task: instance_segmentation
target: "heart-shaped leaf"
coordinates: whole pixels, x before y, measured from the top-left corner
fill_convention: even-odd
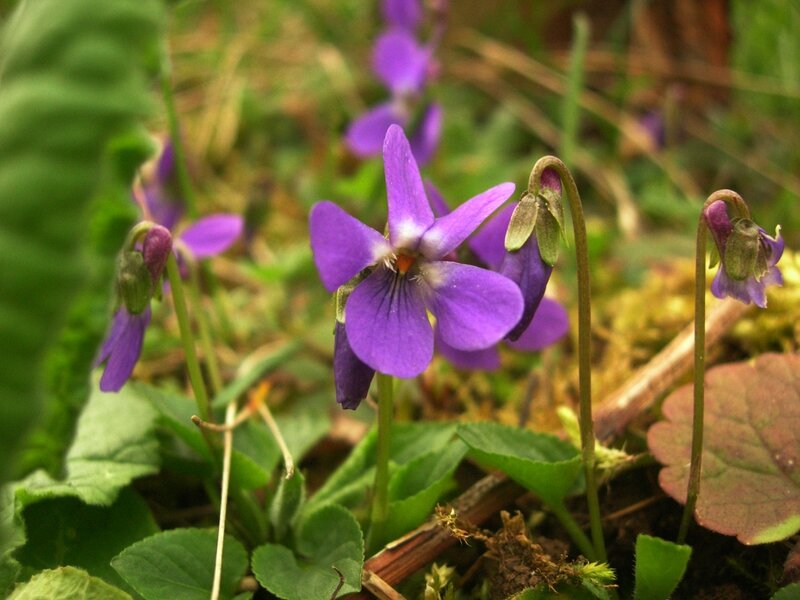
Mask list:
[[[212,589],[217,536],[216,531],[188,528],[171,530],[153,535],[125,549],[111,561],[111,565],[125,581],[147,600],[207,600]],[[221,598],[227,599],[233,597],[238,583],[247,568],[247,554],[243,546],[233,537],[226,535],[222,562]]]
[[[136,478],[157,472],[159,468],[158,442],[155,436],[154,428],[156,413],[150,405],[124,389],[119,393],[103,393],[95,388],[78,422],[76,436],[66,457],[66,479],[57,482],[44,471],[37,471],[16,486],[15,490],[17,499],[22,505],[48,498],[70,496],[76,497],[88,504],[109,505],[114,502],[120,489]]]
[[[253,572],[260,584],[275,595],[284,600],[329,600],[340,583],[340,573],[344,583],[339,590],[338,595],[360,591],[361,585],[361,572],[364,554],[363,538],[358,523],[348,510],[338,505],[329,504],[322,507],[312,513],[302,522],[296,543],[297,556],[287,547],[275,544],[265,544],[255,550],[252,559]]]
[[[493,423],[486,422],[463,425],[458,428],[458,434],[469,447],[471,453],[479,462],[502,471],[519,483],[536,494],[547,504],[557,505],[570,493],[578,491],[581,464],[579,452],[574,446],[552,435]]]
[[[8,600],[30,600],[55,599],[86,600],[132,600],[130,595],[81,570],[71,567],[63,567],[45,571],[36,575],[28,582],[17,587]]]
[[[640,534],[636,539],[635,570],[635,583],[634,600],[667,600],[675,589],[682,578],[691,555],[692,550],[690,546],[676,544],[651,536]]]
[[[800,600],[800,583],[794,583],[782,588],[775,593],[771,598],[771,600]]]
[[[706,377],[704,446],[700,489],[695,516],[700,525],[721,533],[735,536],[746,545],[783,540],[800,529],[800,355],[766,354],[753,361],[719,366],[709,371]],[[659,474],[660,487],[679,502],[685,502],[690,452],[692,411],[692,386],[684,386],[668,397],[662,406],[666,421],[657,423],[648,431],[648,443],[657,460],[666,466]]]

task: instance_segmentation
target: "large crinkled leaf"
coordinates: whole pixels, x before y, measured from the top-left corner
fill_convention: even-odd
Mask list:
[[[74,298],[91,278],[91,267],[83,251],[91,235],[86,220],[99,188],[115,175],[108,167],[109,144],[118,136],[129,135],[150,104],[143,75],[146,49],[153,50],[158,32],[161,8],[157,0],[40,0],[20,3],[4,29],[0,50],[0,247],[0,451],[3,457],[0,480],[6,479],[25,436],[40,412],[43,387],[43,366],[47,352],[59,335]]]
[[[56,498],[37,502],[25,508],[23,515],[28,541],[15,553],[15,557],[26,567],[35,570],[68,565],[83,568],[90,574],[100,578],[128,592],[133,592],[110,566],[110,560],[128,546],[159,531],[158,527],[145,501],[128,487],[122,491],[114,504],[109,507],[88,506],[75,498]]]
[[[78,422],[76,437],[66,457],[66,477],[62,480],[55,480],[43,471],[37,471],[15,486],[16,499],[23,506],[35,501],[48,498],[70,496],[78,498],[87,504],[108,505],[113,503],[121,489],[136,478],[157,472],[160,464],[158,442],[155,436],[154,427],[157,414],[151,406],[125,389],[118,393],[104,393],[95,388]]]
[[[252,570],[261,585],[283,600],[329,600],[339,584],[339,572],[345,581],[336,597],[361,589],[361,572],[364,555],[363,539],[358,523],[350,512],[341,506],[328,504],[309,514],[302,523],[296,541],[297,556],[287,547],[275,544],[265,544],[255,550],[252,559]]]
[[[147,600],[208,600],[212,588],[217,536],[216,531],[190,528],[171,530],[153,535],[125,549],[111,561],[111,565],[125,581]],[[234,596],[237,586],[247,567],[247,554],[243,546],[233,537],[226,535],[223,556],[220,599],[229,599]]]
[[[706,376],[705,411],[705,430],[700,492],[694,517],[700,525],[721,533],[735,536],[745,544],[767,543],[784,539],[800,530],[800,354],[765,354],[752,361],[723,365],[710,370]],[[658,476],[661,487],[678,502],[685,502],[690,452],[693,392],[691,386],[684,386],[667,398],[662,407],[666,420],[655,424],[648,432],[648,443],[657,460],[665,465]]]
[[[72,567],[61,567],[56,569],[44,571],[34,577],[28,582],[17,587],[8,600],[46,600],[53,599],[86,600],[132,600],[130,595],[79,569]]]
[[[458,434],[470,449],[470,453],[481,463],[503,471],[510,477],[539,496],[545,502],[552,505],[560,503],[570,493],[578,491],[580,483],[581,462],[578,449],[553,435],[487,422],[462,425],[458,429]]]

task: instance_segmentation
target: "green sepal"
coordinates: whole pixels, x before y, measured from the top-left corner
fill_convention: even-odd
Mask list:
[[[505,238],[505,247],[508,252],[518,251],[531,236],[538,220],[539,210],[539,203],[535,196],[525,193],[512,214]]]
[[[122,302],[128,312],[134,315],[141,314],[149,305],[152,289],[152,279],[143,258],[142,254],[137,251],[122,252],[119,258],[117,280],[117,289]]]
[[[352,279],[337,289],[334,295],[336,320],[340,323],[345,324],[345,307],[347,300],[352,292],[359,283],[364,280],[369,273],[368,269],[365,269],[352,278]]]
[[[542,211],[537,223],[536,230],[536,237],[541,257],[544,262],[550,266],[554,266],[557,261],[560,247],[561,235],[561,228],[558,222],[550,211]]]
[[[544,204],[550,214],[551,214],[558,224],[561,235],[566,237],[564,221],[564,211],[563,204],[561,201],[561,194],[551,188],[543,187],[539,193],[540,202]]]
[[[760,275],[757,270],[759,259],[760,240],[758,227],[751,221],[747,219],[734,220],[733,230],[726,241],[724,260],[725,270],[732,279],[743,280],[752,275]],[[763,266],[767,266],[765,260]]]
[[[713,268],[720,263],[721,259],[719,251],[716,244],[712,244],[709,251],[708,264],[709,269]]]

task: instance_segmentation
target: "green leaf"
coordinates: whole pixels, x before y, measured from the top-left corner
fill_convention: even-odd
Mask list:
[[[249,420],[237,429],[233,439],[233,447],[231,469],[231,485],[244,489],[252,489],[264,486],[270,481],[273,472],[281,457],[280,449],[266,425],[262,421]]]
[[[700,525],[726,535],[735,535],[744,544],[768,543],[785,539],[800,530],[800,385],[800,354],[765,354],[752,361],[719,366],[707,372],[705,387],[705,429],[701,481],[695,516]],[[691,441],[692,386],[684,386],[668,397],[662,406],[666,421],[657,423],[648,431],[648,444],[656,459],[665,465],[658,476],[661,487],[678,502],[685,502]]]
[[[212,589],[217,536],[216,531],[197,529],[176,529],[153,535],[125,549],[111,561],[111,565],[125,581],[147,600],[207,600]],[[233,537],[226,535],[223,555],[221,589],[221,598],[230,598],[234,595],[237,585],[247,568],[247,554],[243,546]]]
[[[672,543],[656,537],[641,534],[637,536],[635,560],[635,581],[634,600],[667,600],[675,589],[684,575],[692,550],[690,546]]]
[[[432,510],[443,493],[454,486],[453,473],[461,461],[467,450],[466,446],[457,439],[444,448],[422,455],[394,471],[389,482],[389,515],[383,533],[384,539],[375,541],[377,545],[396,539],[423,523],[430,515]]]
[[[1,44],[0,147],[0,292],[0,453],[4,458],[0,472],[0,482],[6,478],[23,441],[41,410],[44,362],[64,324],[74,299],[92,276],[85,249],[90,235],[86,217],[99,189],[110,173],[107,149],[114,138],[132,131],[150,105],[143,76],[144,54],[155,45],[160,21],[160,3],[155,0],[41,0],[20,3],[6,26]],[[69,430],[68,424],[55,435]]]
[[[113,503],[120,489],[136,478],[158,472],[159,465],[158,443],[154,434],[155,410],[124,387],[120,393],[105,393],[95,390],[78,422],[76,437],[66,457],[66,478],[58,482],[42,471],[37,471],[15,486],[16,499],[23,505],[47,498],[73,496],[88,504],[109,505]]]
[[[771,600],[800,600],[800,583],[793,583],[777,591],[771,598]]]
[[[71,567],[61,567],[56,569],[45,571],[35,576],[28,582],[17,587],[8,600],[46,600],[53,599],[86,600],[132,600],[130,595],[81,570]]]
[[[24,566],[36,570],[68,565],[83,568],[89,573],[129,592],[125,583],[110,566],[110,560],[128,546],[159,531],[145,501],[129,488],[121,492],[115,503],[109,507],[88,506],[75,498],[57,498],[38,502],[26,507],[23,513],[28,539],[24,546],[17,551],[15,556]]]
[[[581,466],[579,453],[572,445],[552,435],[487,422],[462,425],[458,429],[458,435],[470,448],[470,452],[479,462],[502,471],[519,483],[536,494],[546,503],[553,505],[559,504],[566,496],[579,490]]]
[[[281,478],[277,491],[269,507],[269,518],[277,541],[282,542],[295,523],[305,500],[305,480],[300,471],[296,471],[290,479]]]
[[[373,428],[351,452],[343,464],[328,478],[326,482],[308,502],[307,509],[331,502],[353,506],[362,500],[366,492],[373,483],[374,477],[376,433]],[[390,460],[396,465],[402,465],[426,453],[444,448],[449,442],[455,432],[455,424],[430,423],[396,423],[392,426],[390,446]]]
[[[338,570],[345,580],[338,596],[359,591],[361,587],[361,572],[364,555],[363,539],[358,523],[349,511],[339,505],[326,505],[310,514],[303,520],[296,543],[297,557],[289,548],[274,544],[265,544],[255,550],[252,559],[252,571],[261,585],[283,600],[329,600],[339,583]]]

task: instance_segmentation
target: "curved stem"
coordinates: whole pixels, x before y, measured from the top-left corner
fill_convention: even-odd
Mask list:
[[[588,244],[581,200],[574,179],[565,164],[559,158],[547,156],[538,160],[531,173],[528,187],[529,191],[535,194],[539,192],[542,173],[549,168],[558,173],[568,198],[574,232],[578,285],[578,348],[580,423],[582,455],[586,485],[586,492],[592,538],[596,558],[602,562],[607,561],[601,521],[595,467],[595,438],[592,418],[590,350],[591,318]]]
[[[718,190],[709,196],[703,206],[698,222],[696,242],[695,285],[693,403],[693,415],[691,453],[686,499],[678,532],[677,543],[684,544],[694,512],[700,488],[704,426],[704,387],[705,365],[705,303],[706,281],[706,246],[707,228],[704,216],[706,207],[719,200],[727,201],[733,207],[740,217],[749,218],[749,210],[740,195],[731,190]]]
[[[597,559],[593,545],[574,518],[564,505],[562,501],[558,503],[546,505],[550,510],[558,519],[578,548],[588,560],[593,561]]]
[[[190,324],[182,281],[174,254],[170,253],[166,266],[171,288],[175,310],[177,317],[191,384],[194,392],[199,414],[202,420],[209,421],[210,409],[208,394],[205,386],[195,348],[195,343]]]
[[[370,554],[378,549],[374,546],[382,541],[383,531],[388,515],[389,454],[390,450],[390,437],[393,414],[393,377],[377,372],[378,396],[378,420],[375,481],[373,493],[371,520],[367,544],[367,550]]]

